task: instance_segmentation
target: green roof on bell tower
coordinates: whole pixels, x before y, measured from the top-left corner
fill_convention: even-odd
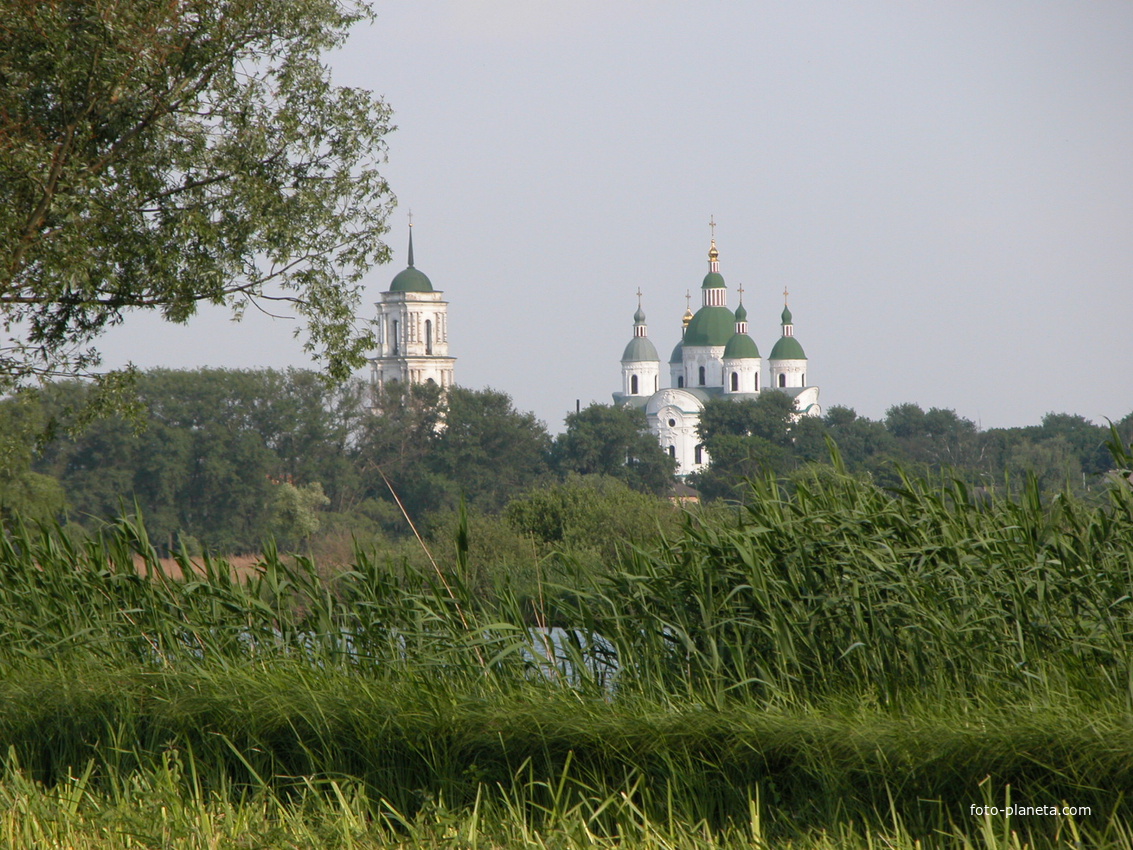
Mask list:
[[[390,285],[389,292],[433,292],[434,290],[430,280],[425,274],[414,267],[413,245],[412,238],[412,225],[410,223],[408,257],[408,267],[396,275]]]

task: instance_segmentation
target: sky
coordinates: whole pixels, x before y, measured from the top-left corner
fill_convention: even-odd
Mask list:
[[[1133,411],[1133,4],[1125,0],[960,0],[679,2],[675,0],[375,0],[376,22],[359,28],[331,61],[335,82],[380,94],[395,111],[385,173],[399,201],[387,238],[394,261],[369,273],[361,321],[406,262],[407,211],[413,209],[415,262],[449,301],[450,344],[459,385],[502,390],[557,432],[576,403],[607,402],[620,386],[620,355],[631,335],[639,287],[650,334],[664,362],[679,338],[686,290],[699,305],[712,217],[731,308],[742,284],[751,334],[765,357],[778,338],[784,288],[823,408],[844,405],[877,420],[895,403],[948,408],[986,428],[1037,424],[1046,412],[1071,412],[1101,422]],[[249,315],[238,325],[211,308],[182,328],[134,317],[102,341],[107,365],[268,367],[311,366],[288,320]]]

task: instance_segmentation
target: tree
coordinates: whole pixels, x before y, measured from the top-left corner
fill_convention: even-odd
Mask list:
[[[854,409],[841,406],[834,406],[828,409],[824,418],[828,434],[835,442],[847,467],[853,470],[864,469],[872,459],[891,455],[896,449],[894,438],[883,423],[858,416]]]
[[[593,403],[583,410],[566,416],[566,431],[556,437],[552,451],[553,462],[559,474],[576,473],[584,475],[600,474],[620,479],[636,490],[661,494],[672,487],[675,461],[662,449],[655,435],[650,433],[643,410]]]
[[[352,455],[359,399],[356,385],[333,390],[310,371],[200,369],[190,371],[158,370],[139,374],[136,389],[142,411],[135,421],[112,415],[78,429],[71,428],[71,411],[83,409],[92,388],[83,381],[53,382],[37,392],[41,419],[57,421],[56,438],[46,441],[35,471],[57,477],[67,491],[74,519],[110,518],[137,502],[152,538],[162,548],[174,548],[178,536],[189,535],[214,551],[235,552],[255,549],[274,530],[288,524],[286,546],[311,533],[292,520],[302,512],[280,502],[280,492],[306,494],[324,486],[340,508],[344,489],[354,498],[359,477]]]
[[[276,486],[272,502],[271,529],[279,546],[289,548],[309,539],[312,534],[320,528],[321,522],[317,512],[325,508],[331,501],[325,494],[320,483],[316,482],[299,487],[285,481]]]
[[[714,399],[707,402],[701,416],[698,431],[711,459],[711,464],[693,477],[694,485],[708,498],[742,496],[746,491],[744,480],[767,474],[781,475],[791,467],[793,451],[791,428],[796,410],[794,400],[783,392],[764,392],[753,400]]]
[[[218,0],[0,0],[0,323],[0,391],[44,376],[85,373],[99,363],[93,340],[132,309],[157,310],[170,321],[185,322],[201,302],[229,305],[238,315],[248,306],[285,301],[304,318],[308,349],[324,357],[332,375],[343,378],[362,361],[371,336],[353,325],[362,274],[390,254],[380,239],[393,198],[376,165],[383,160],[390,110],[366,91],[333,87],[320,55],[342,43],[351,24],[372,14],[361,0],[275,0],[265,3]]]
[[[1061,438],[1066,442],[1079,463],[1082,471],[1094,475],[1103,473],[1109,469],[1111,459],[1105,443],[1109,436],[1108,428],[1096,425],[1080,415],[1052,413],[1044,415],[1041,426],[1041,435],[1044,440],[1055,440]]]
[[[908,461],[926,464],[938,469],[946,467],[976,466],[980,460],[978,430],[974,422],[958,416],[953,409],[931,408],[927,413],[915,403],[906,403],[888,408],[884,427],[898,440],[898,444]]]
[[[426,467],[439,478],[451,482],[455,492],[464,494],[471,505],[486,511],[498,511],[517,493],[527,490],[549,473],[550,437],[543,423],[531,413],[516,411],[508,394],[490,389],[476,391],[454,386],[446,395],[444,426],[436,436],[426,460]]]
[[[0,531],[17,519],[47,522],[60,517],[66,507],[66,497],[62,486],[56,478],[33,471],[35,437],[44,429],[43,412],[30,393],[21,393],[14,397],[0,400]]]

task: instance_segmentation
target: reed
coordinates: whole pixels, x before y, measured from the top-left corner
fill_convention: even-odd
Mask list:
[[[266,550],[252,578],[240,582],[222,559],[180,557],[181,576],[165,575],[140,521],[124,519],[80,541],[57,528],[15,528],[0,539],[0,731],[9,819],[0,824],[8,841],[97,846],[99,823],[136,821],[154,846],[215,846],[232,840],[228,825],[297,846],[467,845],[616,843],[625,846],[733,846],[754,841],[786,846],[1068,846],[1086,836],[1097,846],[1129,847],[1127,792],[1133,787],[1133,595],[1133,494],[1126,478],[1116,475],[1106,498],[1086,505],[1067,494],[1044,500],[1032,481],[1014,498],[972,493],[962,482],[911,480],[888,492],[851,477],[836,463],[833,471],[785,487],[773,479],[753,482],[752,498],[733,514],[691,514],[680,533],[652,550],[628,548],[601,570],[582,564],[535,604],[502,593],[486,602],[466,582],[467,527],[458,530],[456,568],[441,576],[357,552],[350,569],[325,577],[312,561]],[[1024,804],[1089,806],[1086,818],[975,819],[970,807],[1008,796]],[[145,801],[169,798],[162,815]]]

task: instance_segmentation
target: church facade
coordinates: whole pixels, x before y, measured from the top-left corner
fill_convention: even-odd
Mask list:
[[[421,384],[434,383],[446,390],[453,385],[455,358],[449,355],[447,302],[443,298],[443,292],[434,289],[428,277],[414,266],[412,227],[410,222],[407,268],[397,274],[377,304],[376,331],[377,344],[375,356],[370,359],[372,387],[378,393],[391,381]]]
[[[781,318],[781,335],[767,358],[767,381],[763,381],[764,365],[756,344],[748,333],[747,312],[741,300],[734,311],[727,306],[728,290],[719,269],[719,253],[713,237],[708,253],[709,270],[700,287],[702,304],[695,314],[687,307],[682,324],[682,336],[668,361],[669,387],[660,388],[661,361],[649,336],[640,300],[634,318],[634,333],[621,358],[622,388],[613,394],[615,404],[643,409],[649,425],[663,447],[677,461],[677,475],[684,476],[703,468],[711,461],[696,431],[705,403],[712,398],[751,399],[766,391],[784,392],[793,398],[799,415],[820,415],[819,388],[807,383],[807,358],[794,333],[793,317],[785,302]]]

